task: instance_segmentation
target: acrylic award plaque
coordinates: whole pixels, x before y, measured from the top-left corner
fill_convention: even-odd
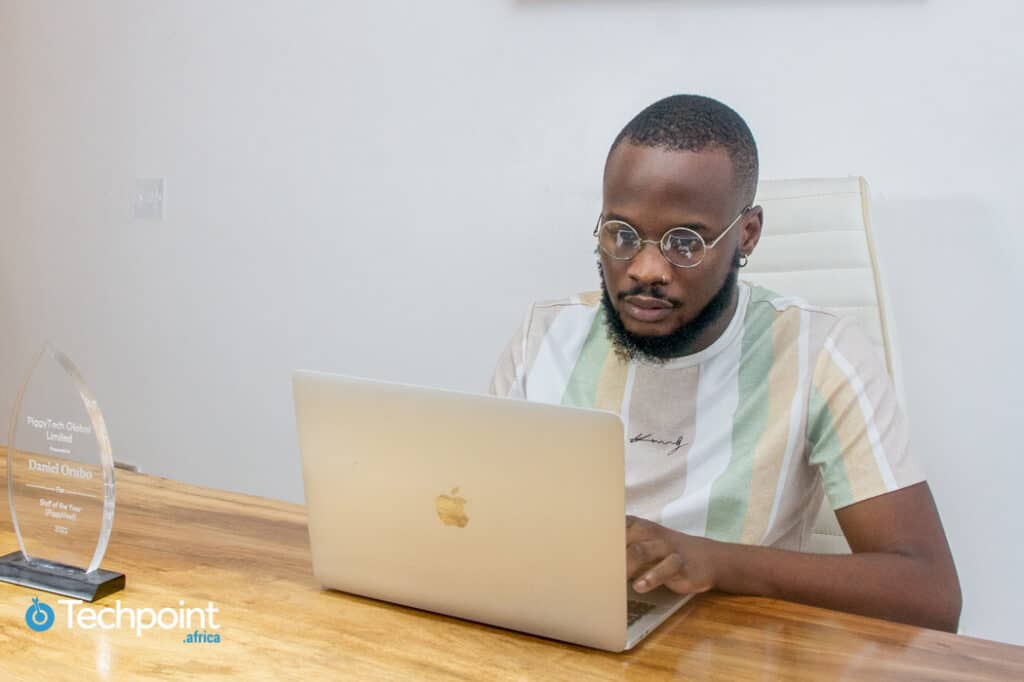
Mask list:
[[[92,601],[124,588],[125,575],[100,569],[112,528],[115,503],[114,467],[110,442],[100,407],[70,358],[46,343],[35,359],[16,398],[10,422],[7,453],[7,480],[11,518],[20,549],[0,558],[0,581],[7,582]]]

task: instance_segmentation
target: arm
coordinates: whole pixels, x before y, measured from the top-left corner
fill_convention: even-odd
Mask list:
[[[714,589],[732,593],[772,597],[953,632],[957,629],[961,606],[960,586],[948,545],[928,484],[924,482],[859,502],[838,510],[836,515],[853,552],[849,555],[819,555],[728,543],[683,534],[642,519],[627,517],[627,572],[639,593],[663,585],[679,593],[699,592]]]

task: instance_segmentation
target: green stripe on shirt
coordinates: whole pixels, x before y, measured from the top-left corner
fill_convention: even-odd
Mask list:
[[[733,419],[732,452],[729,466],[713,484],[708,507],[706,537],[731,542],[738,542],[742,532],[751,483],[755,446],[765,430],[769,411],[768,396],[768,376],[773,360],[773,343],[771,327],[777,316],[775,308],[767,303],[771,293],[761,288],[753,288],[751,302],[744,320],[744,332],[738,378],[739,405]]]
[[[561,404],[566,406],[590,408],[594,406],[601,371],[610,349],[610,342],[606,334],[604,309],[600,309],[595,315],[589,331],[562,397]]]
[[[810,389],[808,414],[817,416],[809,425],[807,436],[812,446],[808,460],[811,465],[818,467],[822,477],[824,488],[833,510],[853,503],[854,499],[851,486],[845,471],[838,434],[834,426],[832,414],[825,400],[813,384]]]

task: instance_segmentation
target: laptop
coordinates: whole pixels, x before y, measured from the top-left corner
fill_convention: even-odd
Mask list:
[[[314,575],[324,587],[612,652],[632,648],[690,598],[662,588],[643,595],[633,592],[626,578],[623,424],[616,414],[297,370],[293,385]]]

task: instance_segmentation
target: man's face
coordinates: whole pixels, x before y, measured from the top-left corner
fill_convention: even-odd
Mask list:
[[[635,228],[643,239],[659,240],[671,228],[685,226],[697,231],[708,245],[714,241],[736,217],[744,204],[734,189],[731,162],[725,150],[714,148],[699,152],[675,151],[632,144],[624,141],[611,154],[605,169],[602,220],[622,220]],[[631,261],[616,260],[599,250],[604,284],[609,299],[626,332],[643,340],[672,336],[692,323],[706,325],[715,322],[699,315],[713,299],[720,310],[724,292],[731,306],[731,290],[723,292],[733,270],[737,252],[751,253],[760,231],[760,210],[745,215],[714,248],[705,250],[703,261],[696,268],[675,267],[665,259],[657,246],[647,243]]]

